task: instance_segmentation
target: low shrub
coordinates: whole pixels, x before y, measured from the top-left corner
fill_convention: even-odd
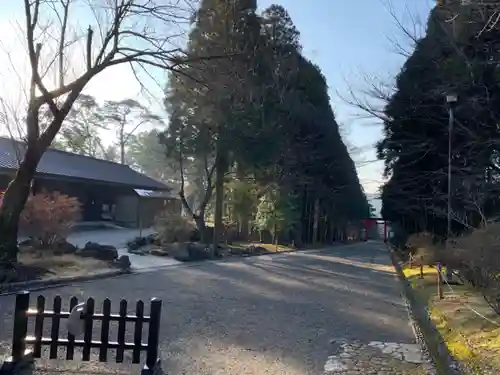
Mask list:
[[[493,223],[485,227],[476,229],[469,234],[455,239],[452,243],[452,252],[451,252],[453,268],[458,269],[463,278],[480,291],[489,305],[500,315],[500,223]]]
[[[20,230],[39,242],[40,247],[49,248],[53,245],[61,242],[66,238],[74,223],[80,219],[81,205],[77,198],[72,197],[56,192],[48,192],[44,191],[33,196],[29,197],[20,218]]]
[[[167,244],[181,242],[186,242],[190,241],[195,230],[195,224],[187,218],[177,213],[173,213],[165,211],[157,217],[155,223],[155,227],[159,239],[162,244]]]
[[[408,237],[405,249],[406,259],[411,260],[412,265],[418,265],[422,263],[426,265],[432,265],[439,261],[444,261],[441,259],[443,255],[441,250],[442,246],[436,243],[434,236],[430,233],[426,232],[421,232],[423,233],[413,234]]]

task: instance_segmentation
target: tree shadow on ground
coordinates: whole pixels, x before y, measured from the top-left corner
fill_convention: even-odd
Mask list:
[[[184,267],[63,287],[44,291],[48,299],[61,294],[66,309],[70,296],[95,297],[98,307],[104,298],[111,297],[114,311],[118,308],[118,299],[123,298],[133,301],[157,296],[163,300],[163,309],[161,329],[161,352],[166,372],[170,374],[222,374],[269,374],[310,375],[322,374],[325,360],[336,350],[330,341],[340,338],[363,341],[415,342],[408,324],[407,314],[401,302],[399,285],[393,273],[373,270],[353,264],[335,262],[332,258],[342,256],[349,259],[342,251],[330,251],[330,260],[324,261],[329,257],[287,256],[260,258],[243,262],[206,263],[193,267]],[[0,341],[5,345],[11,340],[13,296],[0,298],[0,312],[4,318],[0,323]],[[93,335],[97,340],[100,336],[100,327],[96,323]],[[356,253],[362,263],[370,263],[370,254],[365,258]],[[117,326],[112,326],[112,337],[116,337]],[[64,324],[61,324],[61,334],[65,335]],[[46,324],[46,336],[51,332]],[[133,331],[129,326],[129,341]]]

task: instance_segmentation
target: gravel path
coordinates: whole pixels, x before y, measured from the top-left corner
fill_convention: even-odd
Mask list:
[[[120,297],[133,301],[158,297],[163,300],[161,335],[161,354],[165,373],[172,375],[275,375],[318,375],[327,373],[360,374],[377,373],[370,362],[383,364],[388,352],[374,346],[372,342],[416,344],[400,294],[400,288],[383,244],[369,242],[314,251],[249,258],[224,262],[211,262],[189,267],[183,266],[147,273],[85,283],[44,291],[49,298],[61,295],[66,307],[71,296],[95,298],[98,306],[104,298],[110,297],[116,312]],[[137,374],[138,368],[134,366],[120,366],[40,361],[37,363],[38,373],[108,373]],[[12,328],[12,309],[14,297],[0,297],[0,313],[4,318],[0,323],[0,354],[6,354]],[[350,358],[349,364],[354,368],[345,368],[341,371],[331,366],[337,357],[345,356],[346,344],[354,358],[363,346],[380,351],[380,360]],[[410,365],[400,357],[401,369],[391,360],[381,368],[381,374],[403,374],[407,371],[421,371],[420,363]],[[99,339],[99,327],[96,327],[95,338]]]

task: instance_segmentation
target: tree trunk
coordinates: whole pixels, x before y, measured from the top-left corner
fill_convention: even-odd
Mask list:
[[[224,178],[226,167],[226,160],[225,156],[220,148],[217,152],[215,163],[215,174],[216,172],[215,181],[215,199],[214,222],[213,247],[214,255],[218,255],[218,245],[220,241],[223,230],[223,214],[224,192]]]
[[[317,243],[319,240],[319,229],[320,205],[319,200],[317,197],[314,201],[313,206],[313,220],[312,239],[312,243]]]
[[[25,155],[14,178],[10,183],[4,194],[2,205],[0,209],[0,263],[12,264],[17,262],[18,245],[17,247],[19,220],[31,190],[31,183],[41,156],[37,146],[28,145]]]
[[[239,220],[239,239],[245,241],[249,240],[248,239],[249,233],[249,221],[247,217],[241,217]]]
[[[245,211],[245,212],[236,213],[237,218],[238,232],[238,236],[239,240],[247,241],[249,236],[250,228],[250,217],[249,213]],[[236,164],[236,177],[239,182],[245,181],[245,177],[246,177],[244,168],[240,164]]]
[[[307,228],[306,243],[310,245],[313,241],[313,226],[314,220],[313,203],[315,203],[310,201],[312,200],[308,198],[307,203]]]
[[[204,244],[208,244],[207,231],[205,222],[204,218],[204,214],[199,214],[201,215],[195,215],[194,218],[197,228],[200,234],[200,241]]]
[[[120,144],[120,162],[123,166],[125,163],[125,145],[122,141]]]
[[[329,220],[329,235],[328,242],[332,244],[335,242],[335,229],[333,220]]]

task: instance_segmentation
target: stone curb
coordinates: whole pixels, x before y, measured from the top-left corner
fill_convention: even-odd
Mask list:
[[[4,296],[11,295],[23,290],[32,291],[38,290],[50,287],[60,286],[76,282],[81,282],[126,275],[134,274],[133,270],[114,270],[91,275],[87,275],[64,277],[45,280],[36,280],[16,282],[5,285],[0,285],[0,296]]]
[[[410,317],[417,340],[422,347],[425,353],[429,354],[430,359],[434,365],[438,375],[461,375],[456,362],[452,357],[440,334],[431,319],[427,309],[417,298],[414,291],[404,273],[394,251],[388,243],[388,249],[394,267],[403,287],[403,297],[407,306]]]

